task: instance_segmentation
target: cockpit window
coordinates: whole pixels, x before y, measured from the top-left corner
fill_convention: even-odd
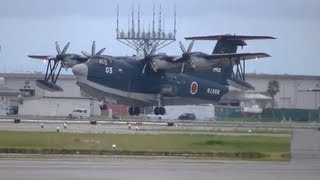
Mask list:
[[[105,59],[99,59],[99,63],[104,65],[108,65],[107,64]]]
[[[99,63],[99,59],[97,58],[90,58],[89,62],[94,63]]]
[[[103,64],[104,65],[108,65],[110,63],[110,59],[102,58],[91,58],[89,61],[89,62]]]

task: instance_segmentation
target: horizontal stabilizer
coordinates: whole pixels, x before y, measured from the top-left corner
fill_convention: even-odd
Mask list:
[[[230,84],[229,85],[234,87],[245,91],[248,90],[255,90],[255,89],[252,85],[245,81],[241,80],[237,78],[231,78],[226,81]]]
[[[226,34],[228,35],[219,35],[203,36],[199,36],[185,37],[186,40],[235,40],[233,41],[242,40],[255,40],[272,39],[276,39],[275,37],[267,36],[255,36],[237,35],[230,35]]]
[[[265,53],[229,53],[227,54],[215,54],[204,56],[204,58],[208,60],[212,59],[223,60],[247,60],[256,59],[260,58],[271,57],[269,54]]]
[[[217,54],[207,55],[203,57],[205,59],[209,61],[215,62],[217,66],[227,66],[234,65],[238,63],[242,60],[254,60],[267,57],[271,57],[269,54],[265,53],[229,53],[227,54]]]

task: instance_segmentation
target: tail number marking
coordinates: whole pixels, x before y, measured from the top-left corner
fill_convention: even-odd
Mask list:
[[[221,68],[213,68],[213,70],[212,68],[213,72],[217,72],[220,73],[221,72]]]
[[[219,95],[220,94],[220,90],[218,89],[211,88],[207,88],[207,92],[208,94],[212,94]]]

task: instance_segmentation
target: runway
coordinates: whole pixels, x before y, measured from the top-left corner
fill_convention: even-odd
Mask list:
[[[288,180],[318,180],[320,176],[320,165],[318,162],[308,163],[292,163],[270,162],[265,163],[259,162],[237,162],[229,161],[221,162],[199,161],[195,160],[191,161],[181,160],[125,160],[121,159],[97,160],[80,160],[0,160],[0,179],[18,180],[22,179],[26,180],[61,179],[73,179],[82,180],[93,179],[97,180],[101,179],[120,180],[164,180],[201,180],[205,179],[242,180],[254,179],[265,180],[275,179]]]

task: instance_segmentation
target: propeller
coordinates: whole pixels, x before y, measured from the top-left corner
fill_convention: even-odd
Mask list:
[[[44,60],[45,63],[52,60],[56,62],[61,61],[61,65],[65,68],[69,68],[67,61],[73,58],[73,55],[71,54],[66,54],[68,48],[70,44],[70,42],[67,43],[64,47],[62,51],[61,50],[59,45],[58,42],[55,42],[55,45],[57,53],[55,56],[49,55],[28,55],[28,57],[38,59]]]
[[[181,72],[183,72],[184,71],[185,63],[189,63],[192,68],[194,68],[195,67],[193,63],[191,55],[192,55],[192,51],[191,53],[194,43],[194,39],[189,45],[187,51],[185,48],[182,42],[180,40],[179,44],[182,51],[183,52],[181,57],[179,57],[173,60],[176,61],[182,61],[183,63],[181,68]]]
[[[94,42],[93,40],[91,50],[91,54],[85,51],[81,51],[81,52],[84,56],[89,58],[93,56],[98,56],[102,54],[104,52],[105,48],[100,49],[97,53],[95,52],[96,50],[95,40]]]
[[[66,69],[70,66],[67,65],[66,54],[67,50],[70,44],[70,42],[67,43],[64,47],[62,51],[61,50],[59,45],[58,42],[55,42],[55,43],[57,54],[55,58],[52,59],[56,61],[61,61],[61,66]]]
[[[55,42],[55,46],[57,53],[56,55],[28,55],[28,57],[42,60],[47,61],[47,65],[46,74],[44,78],[45,79],[37,79],[36,84],[41,88],[50,91],[54,92],[59,91],[63,91],[63,90],[60,86],[56,85],[56,82],[58,78],[62,68],[68,69],[66,68],[72,67],[74,59],[77,55],[73,54],[68,54],[66,53],[70,44],[70,42],[69,42],[63,47],[62,52],[58,42]],[[60,62],[60,66],[59,68],[59,64]],[[55,71],[58,70],[57,72]]]
[[[157,71],[155,67],[153,66],[152,61],[154,58],[160,56],[158,55],[154,55],[154,54],[156,50],[156,46],[154,46],[149,53],[147,52],[146,48],[143,49],[144,55],[145,64],[144,65],[142,70],[142,74],[146,73],[145,72],[145,70],[148,64],[155,72]]]

